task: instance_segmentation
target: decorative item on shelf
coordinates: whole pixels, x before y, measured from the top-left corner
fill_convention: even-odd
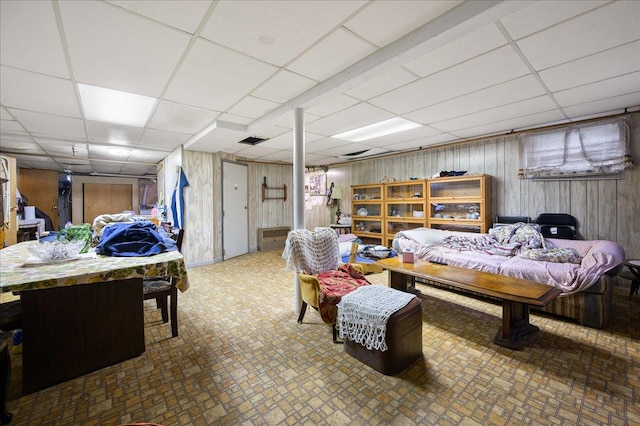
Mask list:
[[[343,188],[339,186],[335,186],[331,194],[331,200],[336,203],[334,204],[337,206],[336,217],[336,224],[340,224],[341,218],[342,213],[340,209],[340,201],[343,197]]]

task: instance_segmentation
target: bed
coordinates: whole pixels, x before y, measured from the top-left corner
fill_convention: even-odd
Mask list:
[[[605,240],[576,240],[545,238],[536,224],[517,223],[490,229],[488,234],[482,234],[422,228],[397,233],[393,241],[393,248],[399,252],[413,251],[416,258],[544,283],[562,289],[562,295],[541,310],[569,318],[589,327],[604,328],[609,317],[612,294],[612,278],[621,270],[625,257],[624,249],[616,242]]]

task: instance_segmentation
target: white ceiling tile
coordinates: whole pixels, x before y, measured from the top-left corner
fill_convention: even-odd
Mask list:
[[[252,118],[257,118],[262,116],[280,105],[280,104],[262,99],[251,96],[247,96],[240,101],[228,110],[229,113]]]
[[[278,126],[269,124],[270,125],[265,125],[258,128],[249,127],[248,132],[250,135],[269,139],[270,138],[276,137],[281,135],[287,133],[290,129],[283,127]]]
[[[90,166],[91,162],[87,159],[57,159],[60,165],[66,168],[69,168],[74,167],[73,172],[80,172],[74,168],[78,166]]]
[[[239,149],[237,142],[249,136],[246,132],[239,131],[225,128],[216,128],[196,142],[185,148],[186,149],[194,151],[211,152],[217,152],[231,146],[236,150]]]
[[[353,17],[346,23],[345,27],[380,47],[384,46],[392,42],[434,19],[463,2],[461,1],[435,1],[384,1],[372,2],[364,10]]]
[[[16,140],[0,139],[0,146],[3,150],[15,152],[19,152],[39,154],[44,154],[44,151],[35,143],[31,141],[27,141],[23,140],[20,141]]]
[[[51,2],[39,1],[0,1],[0,38],[1,42],[0,59],[1,64],[55,76],[68,78],[69,74]]]
[[[219,116],[220,112],[207,110],[173,102],[161,100],[158,105],[152,116],[148,126],[155,129],[161,130],[165,130],[182,133],[195,134],[210,124]]]
[[[293,152],[285,150],[280,150],[271,154],[261,157],[260,160],[265,161],[274,162],[278,162],[293,163]]]
[[[143,128],[119,125],[93,121],[86,121],[88,135],[88,139],[92,141],[97,141],[114,143],[118,144],[134,145],[141,136],[144,130]]]
[[[89,155],[91,159],[102,159],[126,162],[133,151],[132,147],[128,149],[131,151],[127,154],[123,154],[114,152],[115,147],[111,147],[103,145],[99,145],[89,144],[88,147]],[[118,166],[122,167],[122,163]]]
[[[177,148],[189,139],[190,135],[186,134],[152,129],[146,129],[142,137],[136,146],[139,147],[148,147],[156,149],[171,151]]]
[[[392,114],[365,103],[361,103],[336,114],[319,119],[306,126],[307,130],[313,133],[325,136],[329,136],[388,119],[393,117]]]
[[[13,118],[4,107],[0,107],[0,119],[3,120],[13,120]]]
[[[0,135],[0,141],[2,145],[7,141],[11,141],[23,143],[27,144],[29,143],[33,143],[34,141],[33,137],[29,134],[25,132],[4,131],[4,128],[3,131]]]
[[[333,139],[338,142],[339,140],[340,144],[331,146],[327,149],[315,151],[314,149],[313,153],[321,155],[333,156],[346,155],[351,154],[362,151],[373,149],[364,144],[358,143],[346,143],[342,140]],[[329,145],[328,143],[325,145]]]
[[[287,67],[290,70],[319,81],[324,80],[330,77],[362,59],[375,51],[374,47],[355,36],[351,33],[343,29],[339,29],[315,45]]]
[[[510,119],[534,114],[555,109],[556,105],[547,95],[487,110],[432,124],[432,126],[445,132],[454,132],[458,130],[476,127],[489,123],[500,122]]]
[[[314,86],[317,82],[313,80],[283,69],[278,72],[271,78],[252,93],[255,96],[275,102],[284,103]]]
[[[47,168],[51,163],[51,159],[47,156],[40,156],[24,155],[16,154],[12,156],[18,161],[16,162],[22,163],[21,167],[41,169]],[[24,196],[28,196],[28,194],[21,194]]]
[[[28,131],[32,133],[39,133],[47,135],[60,136],[68,136],[74,138],[82,138],[86,137],[83,121],[79,119],[74,118],[57,116],[22,110],[8,109],[24,127]]]
[[[174,70],[177,61],[181,56],[189,41],[190,37],[182,32],[150,21],[108,4],[97,2],[59,2],[68,44],[70,57],[76,80],[81,82],[142,95],[157,97],[162,92]]]
[[[638,41],[594,55],[557,66],[540,72],[539,75],[549,89],[553,92],[594,82],[640,70],[640,41]]]
[[[484,89],[403,115],[410,120],[425,124],[437,122],[504,105],[518,101],[542,95],[546,93],[535,77],[531,75],[527,75],[522,77]]]
[[[252,119],[248,117],[244,117],[227,113],[223,113],[216,119],[222,121],[229,122],[240,125],[246,125],[252,122],[253,121]]]
[[[23,127],[17,122],[12,120],[1,120],[0,123],[0,131],[4,132],[9,131],[24,131]]]
[[[384,147],[392,151],[402,151],[412,149],[417,149],[441,144],[454,141],[459,138],[450,134],[443,133],[441,134],[425,138],[421,138],[407,141],[396,144],[389,145]]]
[[[198,39],[166,92],[166,98],[179,102],[218,111],[225,111],[273,74],[277,68],[204,40]]]
[[[81,144],[67,143],[65,144],[48,144],[45,149],[48,154],[54,156],[74,157],[81,158],[88,158],[88,149],[86,144]]]
[[[343,95],[337,95],[323,102],[308,109],[308,112],[321,117],[327,116],[350,107],[359,103],[359,101],[349,96]]]
[[[279,150],[273,148],[265,147],[261,144],[254,146],[247,146],[247,148],[237,151],[236,155],[247,158],[251,159],[252,158],[261,158],[271,154],[275,154]]]
[[[626,75],[605,80],[553,93],[553,95],[560,105],[564,107],[574,105],[590,102],[626,94],[630,94],[630,88],[636,88],[632,91],[640,91],[640,72],[635,72]]]
[[[402,114],[466,94],[484,88],[489,87],[528,74],[529,70],[510,46],[505,46],[425,78],[412,83],[388,93],[369,100],[370,103],[398,114]]]
[[[586,118],[585,116],[598,115],[605,115],[622,112],[626,108],[640,105],[640,91],[637,92],[623,95],[581,104],[563,108],[566,114],[573,119]]]
[[[507,42],[502,34],[496,26],[493,24],[479,29],[465,36],[455,40],[437,49],[411,61],[405,64],[407,68],[423,77],[442,70],[489,51],[506,44]]]
[[[60,162],[60,163],[62,167],[66,170],[70,170],[73,174],[87,174],[93,172],[94,170],[90,163],[85,165],[84,164],[80,165],[70,164],[63,161]]]
[[[272,121],[273,124],[284,128],[293,129],[294,125],[294,114],[292,110],[283,114]],[[320,117],[307,111],[304,111],[303,118],[303,123],[307,124],[316,120]]]
[[[503,25],[513,39],[515,40],[548,27],[605,4],[611,0],[603,1],[598,1],[594,0],[586,1],[564,0],[557,0],[553,1],[536,1],[532,5],[518,11],[499,20]]]
[[[332,156],[313,154],[308,154],[305,158],[305,166],[320,166],[328,164],[335,163],[336,162],[336,158]]]
[[[365,3],[364,1],[331,2],[330,6],[325,2],[293,1],[224,1],[217,4],[214,12],[203,29],[201,36],[246,54],[278,66],[282,66],[289,62],[347,18]]]
[[[325,152],[333,150],[345,145],[345,141],[333,138],[328,137],[324,137],[305,144],[305,154],[315,154],[321,152]],[[367,149],[363,144],[361,149]]]
[[[1,66],[0,71],[0,89],[2,105],[9,107],[72,117],[82,118],[73,84],[68,80]]]
[[[128,160],[131,161],[150,163],[157,163],[163,160],[167,155],[167,151],[143,149],[134,149],[131,153]]]
[[[558,110],[553,110],[531,115],[493,123],[454,132],[452,134],[461,138],[470,138],[479,137],[496,134],[505,134],[513,130],[517,130],[544,125],[548,123],[563,120],[565,119],[564,115]]]
[[[262,146],[279,149],[292,150],[293,148],[293,132],[289,131],[287,132],[263,142],[259,145]],[[322,136],[307,132],[305,132],[304,137],[305,142],[305,146],[309,146],[312,142],[322,138]]]
[[[418,79],[415,75],[400,67],[398,67],[344,93],[361,100],[366,100],[404,85]]]
[[[92,161],[91,163],[93,171],[100,173],[120,173],[124,164],[125,163],[119,162]]]
[[[211,4],[211,0],[182,0],[178,1],[164,0],[108,0],[109,2],[162,23],[187,32],[193,34],[197,28]]]
[[[640,1],[616,1],[591,12],[518,41],[518,45],[528,60],[536,70],[541,70],[608,49],[636,40],[640,39]]]
[[[123,165],[121,172],[123,174],[135,176],[156,175],[157,173],[157,165],[153,164],[149,165],[144,165],[133,163],[128,163]]]

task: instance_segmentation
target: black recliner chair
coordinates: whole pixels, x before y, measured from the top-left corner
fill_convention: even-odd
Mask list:
[[[540,226],[542,235],[547,238],[570,239],[578,239],[577,226],[577,219],[569,214],[557,213],[542,213],[537,216],[534,222]]]

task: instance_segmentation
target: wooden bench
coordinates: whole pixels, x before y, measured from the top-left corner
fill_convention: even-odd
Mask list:
[[[522,345],[522,336],[540,330],[529,322],[529,305],[544,306],[561,294],[561,290],[545,284],[486,272],[446,265],[436,264],[427,261],[417,260],[413,263],[403,263],[400,256],[377,261],[378,264],[389,271],[389,286],[402,291],[406,291],[415,284],[415,277],[442,283],[453,287],[497,298],[502,300],[503,314],[502,324],[494,339],[494,343],[512,349],[520,349]]]

